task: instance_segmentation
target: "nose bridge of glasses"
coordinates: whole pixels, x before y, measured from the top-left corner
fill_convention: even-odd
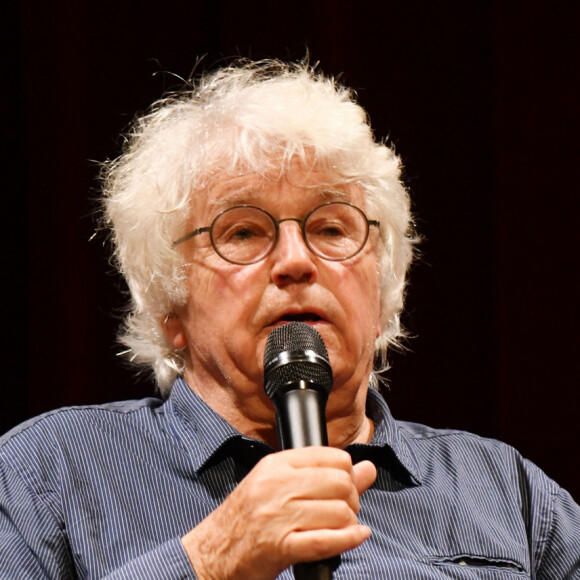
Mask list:
[[[285,222],[295,222],[298,227],[300,233],[300,237],[304,245],[309,248],[309,246],[306,240],[306,235],[304,226],[305,220],[303,219],[292,217],[284,218],[278,220],[274,220],[276,224],[277,228],[277,238],[276,245],[280,244],[281,230],[280,225]]]
[[[284,222],[292,221],[297,223],[300,229],[303,230],[304,228],[304,224],[305,220],[298,218],[290,217],[288,218],[283,218],[279,220],[275,220],[275,221],[278,226]]]
[[[300,227],[301,230],[304,225],[304,220],[299,218],[283,218],[280,220],[276,220],[276,223],[279,225],[284,222],[296,222]]]

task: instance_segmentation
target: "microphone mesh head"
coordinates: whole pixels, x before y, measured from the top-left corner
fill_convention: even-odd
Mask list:
[[[268,396],[273,399],[281,390],[286,390],[290,384],[303,380],[328,394],[332,387],[333,378],[326,348],[323,339],[315,328],[302,322],[291,322],[274,328],[268,337],[264,355],[264,387]]]

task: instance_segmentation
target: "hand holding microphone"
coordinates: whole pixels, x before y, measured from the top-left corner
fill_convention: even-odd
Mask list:
[[[316,445],[321,446],[328,446],[325,412],[328,395],[332,387],[332,371],[324,343],[320,335],[313,327],[301,322],[292,322],[276,328],[270,333],[266,345],[264,357],[264,388],[276,407],[278,436],[281,449],[290,449]],[[340,555],[328,560],[298,564],[294,565],[294,573],[297,580],[331,580],[332,572],[340,563]]]
[[[333,383],[332,371],[323,339],[314,327],[301,322],[292,322],[275,328],[270,334],[266,344],[264,359],[264,388],[276,407],[278,436],[281,449],[292,449],[310,446],[327,446],[328,442],[325,413],[327,400]],[[295,564],[294,569],[296,580],[331,580],[333,570],[340,564],[340,555],[325,560]]]
[[[370,536],[370,529],[358,524],[359,497],[374,481],[376,473],[366,461],[353,466],[350,456],[343,450],[325,446],[327,442],[325,412],[326,401],[332,385],[332,374],[323,341],[315,329],[303,323],[291,323],[274,329],[268,339],[265,355],[265,386],[277,409],[278,430],[282,451],[268,455],[260,461],[221,505],[181,540],[199,579],[273,580],[287,567],[293,565],[297,580],[325,580],[331,578],[336,555],[360,545]]]

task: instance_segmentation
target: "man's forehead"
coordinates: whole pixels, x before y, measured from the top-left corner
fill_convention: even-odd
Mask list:
[[[251,173],[232,176],[220,176],[213,179],[199,196],[200,200],[208,209],[217,211],[241,204],[251,204],[258,205],[262,202],[272,200],[284,187],[287,193],[294,191],[298,192],[303,200],[314,203],[332,200],[347,201],[351,200],[353,189],[353,185],[337,179],[322,171],[311,170],[309,171],[297,171],[287,174],[274,176]]]

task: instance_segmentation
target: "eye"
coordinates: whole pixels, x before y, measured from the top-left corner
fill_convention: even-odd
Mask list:
[[[255,228],[253,229],[249,227],[245,227],[239,226],[232,231],[229,235],[230,239],[240,240],[241,241],[250,239],[256,235],[257,235]]]
[[[320,219],[322,220],[317,220],[313,223],[308,223],[308,235],[323,238],[333,238],[344,237],[348,235],[345,225],[340,220]]]
[[[221,243],[241,243],[269,237],[268,232],[262,224],[254,223],[246,223],[242,224],[236,224],[232,225],[225,230],[219,232],[218,236]]]
[[[337,237],[345,235],[344,229],[343,227],[331,226],[326,226],[320,233],[325,236],[328,237]]]

